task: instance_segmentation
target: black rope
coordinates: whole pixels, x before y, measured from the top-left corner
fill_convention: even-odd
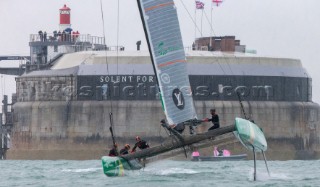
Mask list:
[[[109,128],[111,135],[113,143],[113,147],[114,147],[117,153],[119,153],[117,147],[114,134],[113,129],[113,117],[112,112],[109,113],[110,123],[110,127]]]
[[[117,17],[117,51],[116,49],[117,55],[116,55],[117,57],[117,61],[116,59],[117,65],[117,76],[118,74],[118,68],[119,54],[118,56],[119,50],[119,41],[120,25],[120,0],[118,0],[117,9],[118,12]]]
[[[180,1],[184,8],[187,12],[190,18],[194,24],[199,33],[203,34],[201,32],[201,31],[197,25],[196,22],[192,17],[192,16],[186,7],[182,0],[180,0]],[[202,35],[201,36],[202,38]]]
[[[241,109],[246,120],[247,119],[248,120],[249,119],[246,114],[244,108],[243,104],[242,103],[241,96],[240,98],[240,93],[238,92],[236,92],[238,97],[239,102],[241,107]]]
[[[109,91],[111,86],[108,85],[107,92],[106,90],[106,94],[107,98],[109,96],[110,107],[110,111],[111,111],[109,114],[110,122],[110,126],[109,128],[111,135],[113,143],[113,146],[116,148],[115,134],[114,133],[113,116],[112,112],[113,110],[113,103],[111,97],[112,94],[111,91]],[[106,39],[105,28],[104,20],[103,7],[102,0],[100,0],[101,13],[102,19],[103,30],[104,44],[105,48],[106,46],[105,53],[106,55],[105,60],[107,61],[105,61],[107,68],[107,75],[110,75],[108,63],[108,51],[106,43]],[[108,92],[110,93],[109,95]]]
[[[168,136],[172,135],[174,140],[176,140],[177,143],[178,141],[182,143],[183,144],[185,144],[184,138],[182,136],[179,132],[174,129],[173,129],[165,122],[161,121],[162,124],[161,124],[165,129],[167,133],[168,130],[170,135]],[[185,146],[182,146],[183,149],[186,157],[187,159],[187,152],[185,148]]]

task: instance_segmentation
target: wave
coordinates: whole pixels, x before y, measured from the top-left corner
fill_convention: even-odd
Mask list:
[[[84,173],[93,172],[100,171],[103,169],[99,168],[86,168],[82,169],[63,169],[62,172],[66,172],[77,173]]]

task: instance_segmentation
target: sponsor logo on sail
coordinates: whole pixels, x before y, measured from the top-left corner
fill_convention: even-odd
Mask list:
[[[159,56],[163,56],[170,52],[180,50],[183,48],[180,46],[173,46],[165,47],[165,43],[163,41],[159,43],[158,46],[158,54]]]
[[[184,103],[184,98],[182,92],[177,88],[173,90],[172,95],[172,96],[174,103],[178,109],[183,110],[185,105],[184,106],[185,101]]]
[[[168,84],[170,83],[170,77],[167,73],[163,73],[161,76],[161,79],[163,83]]]

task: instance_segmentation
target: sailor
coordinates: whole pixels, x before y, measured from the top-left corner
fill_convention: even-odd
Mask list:
[[[61,34],[62,37],[62,41],[66,41],[66,32],[64,30]]]
[[[77,41],[76,40],[76,32],[74,31],[72,31],[71,36],[73,42]]]
[[[78,38],[80,35],[79,31],[76,31],[75,34],[75,39],[78,40]]]
[[[125,155],[129,153],[128,151],[130,150],[130,145],[129,144],[125,144],[124,148],[120,150],[120,155]]]
[[[218,114],[216,114],[216,110],[214,109],[210,109],[210,112],[212,116],[211,119],[206,118],[201,121],[206,122],[211,121],[213,124],[213,126],[208,129],[208,131],[216,129],[220,127],[219,118]]]
[[[114,147],[109,151],[109,156],[118,156],[119,155],[118,152],[117,148],[117,144],[116,143],[112,146]]]
[[[198,160],[200,155],[200,153],[199,153],[197,148],[194,148],[192,154],[193,159],[194,159]]]
[[[59,30],[57,34],[58,41],[61,41],[62,39],[62,34],[60,30]]]
[[[214,148],[213,155],[215,156],[219,156],[219,152],[217,147],[215,145]]]
[[[53,30],[53,39],[56,40],[57,40],[58,34],[59,33],[55,30],[54,32]]]
[[[40,39],[40,41],[43,41],[43,32],[41,30],[38,32]]]
[[[44,31],[43,36],[43,41],[46,41],[47,39],[47,33],[48,32]]]
[[[136,136],[136,143],[132,149],[133,150],[130,152],[135,152],[135,150],[137,147],[142,150],[148,148],[149,148],[149,147],[148,143],[144,140],[143,140],[138,136]]]

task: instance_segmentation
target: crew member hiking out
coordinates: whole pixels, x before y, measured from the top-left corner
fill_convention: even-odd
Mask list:
[[[128,151],[130,150],[130,145],[129,144],[125,144],[124,148],[120,150],[120,155],[125,155],[129,153]]]
[[[136,143],[132,149],[131,153],[132,152],[136,152],[135,151],[137,147],[142,150],[148,148],[149,148],[149,147],[148,143],[144,140],[142,140],[138,135],[136,138]]]
[[[201,121],[206,122],[211,121],[213,124],[213,126],[208,129],[208,131],[216,129],[220,127],[219,118],[218,113],[217,115],[215,109],[210,109],[210,112],[212,116],[211,119],[207,118],[206,118]]]
[[[113,147],[109,152],[109,156],[118,156],[119,155],[118,152],[117,148],[117,144],[114,144]]]

